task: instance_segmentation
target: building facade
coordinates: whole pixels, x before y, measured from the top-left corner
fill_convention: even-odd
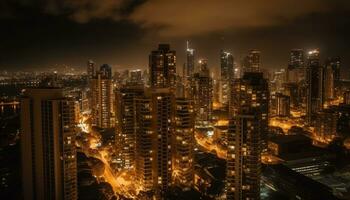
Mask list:
[[[298,83],[303,79],[305,75],[304,62],[304,51],[301,49],[292,49],[290,53],[290,58],[289,63],[287,69],[287,82],[290,83]]]
[[[260,72],[261,65],[260,60],[261,52],[258,50],[254,49],[249,51],[247,56],[244,58],[243,63],[243,71],[246,72]]]
[[[221,75],[220,80],[221,85],[220,102],[224,105],[228,105],[229,101],[230,93],[230,81],[233,80],[234,76],[234,60],[232,54],[228,52],[221,50],[220,55],[220,73]]]
[[[207,61],[205,60],[200,60],[200,72],[194,74],[193,79],[191,85],[191,89],[192,93],[191,95],[194,101],[194,105],[196,116],[196,124],[199,126],[207,126],[211,120],[212,116],[213,102],[213,80],[210,76],[208,67],[207,66]]]
[[[77,182],[77,166],[75,140],[75,126],[74,101],[64,98],[62,90],[57,88],[43,88],[41,89],[29,89],[25,92],[25,96],[21,100],[21,139],[23,196],[27,199],[45,200],[50,199],[78,199]]]
[[[136,119],[135,118],[135,102],[136,98],[142,97],[144,94],[144,87],[140,85],[126,85],[121,88],[117,90],[115,94],[116,104],[116,141],[117,153],[122,163],[120,167],[124,169],[129,169],[134,168],[135,162],[135,145],[136,141],[135,128]]]
[[[150,56],[149,57],[150,75],[151,85],[152,88],[167,88],[165,87],[175,88],[176,86],[176,52],[171,50],[170,49],[170,45],[166,44],[160,44],[157,50],[151,52]]]
[[[194,173],[194,159],[193,161],[195,141],[194,134],[194,112],[193,101],[183,98],[177,98],[175,108],[175,136],[173,146],[173,167],[175,182],[184,187],[189,188],[193,185]]]
[[[324,100],[323,79],[323,68],[324,67],[320,66],[319,51],[317,50],[313,50],[308,53],[307,67],[306,74],[307,74],[306,79],[307,88],[306,103],[306,114],[307,122],[310,126],[313,122],[312,119],[318,111],[320,111],[323,107]]]
[[[114,127],[113,120],[113,92],[112,77],[111,68],[107,65],[102,65],[100,69],[96,74],[91,81],[91,89],[92,101],[91,105],[93,117],[93,124],[101,128],[109,128]]]
[[[253,114],[243,114],[237,115],[230,120],[227,139],[228,143],[227,162],[227,173],[226,177],[227,183],[227,200],[242,200],[249,199],[260,200],[260,189],[261,167],[261,150],[262,146],[261,141],[261,122],[256,115],[252,113]]]

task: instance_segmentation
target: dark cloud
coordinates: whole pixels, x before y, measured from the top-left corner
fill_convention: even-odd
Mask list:
[[[307,0],[303,1],[279,0],[270,0],[266,1],[258,0],[179,0],[172,1],[156,0],[3,0],[1,12],[5,16],[11,13],[16,16],[16,8],[21,7],[29,7],[36,8],[38,11],[54,15],[62,15],[80,23],[86,23],[92,20],[101,19],[108,19],[116,21],[124,20],[128,20],[137,24],[146,29],[157,30],[160,35],[165,36],[188,36],[228,30],[240,30],[245,28],[258,27],[273,26],[288,22],[313,13],[322,13],[340,9],[350,11],[350,3],[346,0]]]
[[[219,50],[223,48],[232,51],[237,61],[251,48],[259,48],[262,52],[263,66],[270,68],[282,68],[287,62],[290,48],[320,48],[323,57],[340,55],[344,62],[344,66],[350,65],[349,37],[350,31],[350,0],[306,0],[302,1],[280,0],[177,0],[170,1],[162,0],[0,0],[0,23],[2,28],[0,32],[0,68],[5,69],[14,66],[19,68],[23,66],[45,66],[56,64],[84,65],[86,60],[91,58],[100,63],[106,62],[123,68],[128,67],[147,67],[147,54],[156,47],[157,43],[165,42],[170,43],[177,52],[179,67],[184,61],[185,40],[190,40],[197,53],[198,57],[208,57],[211,68],[219,65]]]
[[[54,15],[62,15],[75,21],[81,23],[86,23],[91,20],[98,19],[111,19],[117,21],[121,20],[132,11],[134,7],[145,1],[141,0],[2,0],[0,10],[1,11],[10,14],[11,12],[11,16],[15,17],[21,13],[18,13],[18,9],[25,8],[30,8],[34,9],[39,12]]]
[[[159,34],[167,36],[185,36],[199,34],[204,34],[209,32],[222,31],[233,29],[239,30],[243,28],[260,27],[278,25],[312,13],[327,12],[334,9],[334,5],[348,9],[348,2],[333,1],[330,6],[330,1],[318,0],[293,1],[289,0],[270,0],[266,1],[258,0],[203,0],[199,1],[179,0],[173,1],[155,0],[151,0],[137,8],[135,12],[131,14],[130,19],[138,23],[147,28],[158,27],[162,27]]]
[[[51,13],[59,13],[62,11],[68,14],[70,18],[76,21],[81,23],[85,23],[93,19],[112,19],[117,21],[122,19],[121,9],[130,1],[128,0],[97,0],[99,1],[93,0],[52,0],[47,2],[46,8],[46,12]]]

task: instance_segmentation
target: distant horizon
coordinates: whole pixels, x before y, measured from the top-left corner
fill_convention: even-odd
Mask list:
[[[98,66],[105,64],[110,65],[114,71],[129,70],[139,69],[146,70],[148,69],[148,56],[150,52],[156,48],[158,44],[156,44],[154,49],[149,50],[149,53],[145,55],[144,61],[144,65],[135,66],[131,66],[131,64],[125,65],[118,64],[106,62],[102,61],[103,62],[98,62],[94,59],[88,58],[83,62],[79,64],[67,64],[63,62],[59,64],[55,64],[36,66],[22,66],[27,69],[19,67],[13,67],[9,68],[4,65],[0,66],[0,71],[9,71],[13,72],[20,71],[25,71],[29,72],[37,70],[42,71],[51,70],[57,67],[61,67],[65,66],[72,67],[78,70],[82,71],[86,70],[86,64],[88,60],[91,60]],[[264,52],[261,52],[261,58],[262,62],[261,63],[262,67],[261,68],[273,71],[277,70],[284,69],[288,66],[289,60],[290,50],[295,49],[302,49],[305,54],[305,59],[306,61],[307,51],[314,49],[320,49],[320,56],[321,64],[323,65],[326,59],[330,57],[340,57],[341,61],[342,70],[346,73],[348,73],[348,69],[344,68],[344,61],[343,63],[344,58],[337,56],[330,56],[322,54],[322,49],[316,47],[314,48],[308,48],[310,49],[302,48],[293,48],[286,52],[286,58],[285,62],[281,66],[267,67],[264,63]],[[210,60],[205,56],[199,56],[195,54],[195,63],[201,59],[208,59],[208,66],[210,70],[214,69],[214,74],[220,67],[220,60],[219,53],[221,48],[218,52],[217,59],[213,61],[214,60]],[[177,56],[177,68],[182,70],[182,66],[185,62],[185,49],[181,51],[175,49]],[[237,60],[237,54],[231,51],[227,51],[233,54],[234,60],[238,67],[240,67],[242,58],[247,55],[248,49],[245,54],[242,51],[239,55]],[[199,50],[194,49],[196,53]],[[171,45],[170,46],[171,49],[174,50]],[[181,57],[179,55],[180,53]]]

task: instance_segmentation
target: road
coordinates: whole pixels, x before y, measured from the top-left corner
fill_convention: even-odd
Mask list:
[[[80,127],[81,131],[87,134],[95,137],[87,137],[90,138],[88,148],[82,148],[84,153],[89,156],[93,157],[100,160],[104,163],[105,168],[104,172],[102,176],[103,180],[109,183],[112,187],[115,193],[123,196],[128,198],[135,199],[138,193],[140,187],[135,184],[135,178],[133,175],[134,173],[124,170],[114,173],[114,171],[111,167],[109,162],[110,156],[108,148],[103,147],[99,147],[99,144],[101,144],[100,137],[97,133],[92,131],[91,127],[88,123],[88,117],[84,116],[80,121],[78,127]],[[99,152],[97,153],[91,153],[91,149]]]
[[[197,144],[204,148],[207,152],[212,153],[215,151],[215,153],[218,157],[222,159],[226,159],[226,154],[227,154],[226,150],[222,149],[216,144],[215,143],[211,137],[203,136],[201,133],[195,132],[195,137]]]

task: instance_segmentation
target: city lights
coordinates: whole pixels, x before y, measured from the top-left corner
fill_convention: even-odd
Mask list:
[[[49,200],[278,200],[289,199],[312,200],[350,200],[350,81],[348,33],[350,14],[350,5],[347,0],[299,2],[297,6],[285,0],[267,2],[230,0],[212,1],[145,1],[113,0],[97,1],[87,0],[41,1],[5,0],[0,7],[1,32],[0,43],[0,199]]]

